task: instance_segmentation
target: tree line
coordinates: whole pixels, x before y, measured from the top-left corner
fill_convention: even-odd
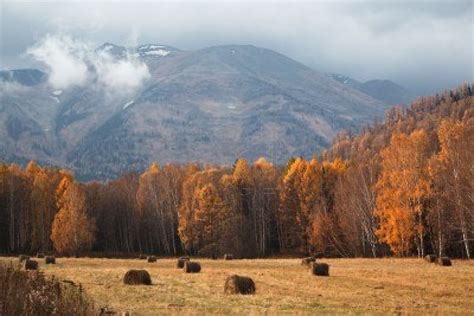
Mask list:
[[[31,160],[24,169],[17,165],[0,163],[0,253],[54,252],[69,255],[96,253],[124,256],[139,253],[167,255],[188,254],[213,257],[228,253],[244,258],[284,255],[316,254],[341,257],[422,256],[428,253],[466,258],[471,258],[474,244],[474,85],[464,84],[456,89],[415,100],[408,109],[398,106],[387,112],[383,123],[373,123],[357,134],[345,132],[337,136],[332,147],[311,159],[296,157],[290,159],[285,166],[277,166],[262,158],[254,162],[237,159],[233,166],[203,165],[195,163],[160,165],[154,162],[141,174],[131,172],[108,182],[77,182],[70,171],[52,167],[42,167]]]

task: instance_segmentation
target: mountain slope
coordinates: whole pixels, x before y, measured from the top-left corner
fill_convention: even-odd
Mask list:
[[[14,90],[3,87],[1,92],[9,110],[0,110],[0,133],[10,140],[2,142],[1,155],[16,160],[35,158],[45,162],[64,164],[73,169],[81,171],[80,177],[104,179],[130,169],[141,169],[154,160],[162,163],[195,160],[212,163],[231,163],[240,155],[252,160],[264,155],[275,162],[282,162],[292,155],[310,156],[328,145],[337,131],[344,128],[356,128],[382,115],[387,104],[271,50],[250,46],[227,45],[207,48],[195,51],[182,51],[168,46],[149,44],[130,49],[105,43],[96,52],[106,51],[119,59],[131,54],[148,66],[150,77],[139,89],[128,93],[108,93],[93,81],[85,87],[54,91],[43,81],[32,87],[22,87]],[[20,129],[14,133],[8,133],[6,120],[27,118],[23,125],[40,132],[34,142],[29,131]],[[11,113],[10,104],[18,106],[23,112]],[[26,143],[21,143],[21,151],[16,137],[23,137]],[[27,100],[30,105],[22,106],[22,100]]]
[[[18,69],[20,70],[0,71],[0,82],[5,83],[17,83],[26,86],[33,86],[41,83],[47,81],[47,74],[39,70],[35,69]]]
[[[338,81],[355,89],[383,102],[391,105],[395,105],[400,104],[407,105],[414,100],[415,96],[409,91],[403,87],[389,80],[379,80],[377,79],[364,82],[360,82],[356,80],[346,76],[338,74],[329,74],[330,77]]]

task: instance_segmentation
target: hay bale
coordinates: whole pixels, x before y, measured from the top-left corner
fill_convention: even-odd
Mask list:
[[[305,257],[307,258],[303,258],[301,263],[303,266],[310,267],[312,263],[313,263],[317,260],[316,259],[315,257]]]
[[[124,284],[131,285],[151,285],[151,278],[149,273],[145,270],[132,270],[134,269],[127,271],[123,278]]]
[[[140,260],[144,260],[147,259],[147,256],[143,254],[140,254],[139,257]]]
[[[45,257],[44,253],[37,253],[37,258],[44,258]]]
[[[315,261],[312,265],[312,273],[313,275],[322,276],[329,276],[329,265],[325,263],[317,263]]]
[[[433,263],[435,262],[437,258],[436,256],[432,254],[429,254],[424,257],[424,258],[426,262]]]
[[[48,264],[56,264],[56,261],[54,256],[46,256],[45,259],[45,263]]]
[[[442,257],[438,258],[436,262],[438,265],[445,266],[452,266],[452,262],[451,262],[450,258],[446,257]]]
[[[185,261],[183,271],[186,273],[198,273],[201,271],[201,267],[199,263],[197,262],[189,261]]]
[[[152,263],[157,261],[157,260],[156,256],[148,256],[147,258],[147,262]]]
[[[30,259],[27,259],[24,264],[25,271],[26,270],[37,270],[38,268],[38,262],[34,260]]]
[[[225,294],[255,294],[256,290],[255,284],[253,280],[251,278],[243,276],[236,275],[232,275],[227,278],[225,282],[224,291]]]
[[[224,256],[224,260],[233,260],[234,259],[233,254],[225,254]]]
[[[20,263],[24,263],[22,262],[27,260],[31,258],[30,257],[26,255],[20,255],[19,258]]]
[[[186,257],[182,257],[178,258],[177,263],[177,268],[181,269],[185,268],[184,267],[185,262],[190,261],[190,258],[185,256]]]

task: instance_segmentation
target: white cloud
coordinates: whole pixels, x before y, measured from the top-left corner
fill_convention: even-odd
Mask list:
[[[26,52],[39,61],[44,63],[49,69],[49,82],[54,88],[61,89],[76,85],[80,86],[84,84],[88,78],[88,68],[84,58],[84,52],[87,51],[87,44],[76,41],[65,35],[58,36],[49,34],[41,40],[33,47]]]
[[[137,88],[143,84],[144,80],[148,79],[150,75],[147,65],[137,59],[132,54],[127,54],[126,58],[117,58],[105,51],[97,53],[93,50],[92,45],[80,40],[72,38],[66,35],[54,35],[48,34],[45,38],[41,39],[36,45],[28,49],[27,53],[46,65],[49,70],[49,82],[54,89],[65,89],[72,86],[82,86],[89,82],[95,77],[100,85],[105,88],[128,92]]]
[[[142,85],[143,81],[151,77],[147,66],[129,54],[126,59],[116,59],[105,53],[97,55],[93,62],[97,72],[98,80],[100,83],[109,88],[122,90],[125,89],[135,89]]]

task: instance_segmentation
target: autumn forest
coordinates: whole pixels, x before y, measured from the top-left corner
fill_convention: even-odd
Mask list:
[[[0,164],[0,252],[7,254],[46,252],[68,255],[129,256],[139,253],[166,255],[187,254],[210,257],[231,253],[240,258],[312,254],[334,257],[424,256],[429,253],[472,259],[474,245],[474,85],[465,84],[456,89],[432,96],[418,98],[407,108],[398,106],[387,112],[383,123],[376,122],[362,129],[358,134],[342,133],[337,136],[332,147],[311,159],[291,158],[285,166],[277,166],[263,158],[253,162],[238,158],[232,166],[201,165],[193,162],[181,165],[152,163],[142,174],[131,172],[111,181],[80,183],[68,170],[41,166],[32,161],[24,168],[14,164]]]

